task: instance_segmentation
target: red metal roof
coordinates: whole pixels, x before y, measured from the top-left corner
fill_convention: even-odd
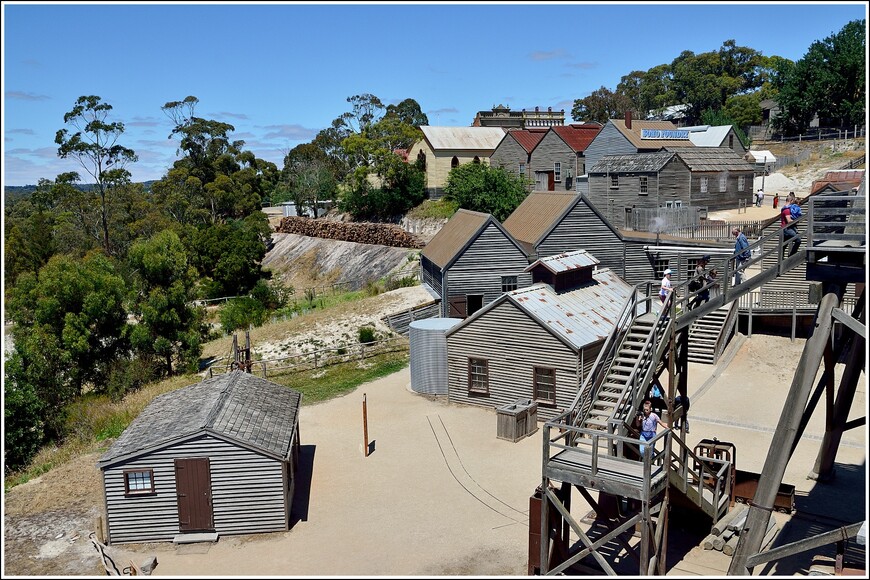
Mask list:
[[[534,128],[536,129],[513,130],[508,133],[513,137],[529,154],[542,139],[548,130],[548,128]]]
[[[583,152],[602,129],[602,126],[596,123],[588,124],[573,124],[565,126],[553,126],[552,129],[576,152]]]

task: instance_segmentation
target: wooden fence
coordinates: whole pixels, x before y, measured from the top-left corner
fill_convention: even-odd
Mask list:
[[[399,334],[406,335],[409,333],[409,326],[412,321],[438,317],[440,313],[440,304],[435,301],[412,308],[400,313],[386,316],[382,319],[390,329]]]
[[[408,341],[404,336],[365,343],[347,344],[330,348],[272,359],[256,360],[250,362],[250,372],[266,378],[273,376],[290,372],[300,372],[345,363],[358,361],[384,354],[409,350]],[[208,378],[233,370],[233,360],[228,357],[224,357],[213,362],[207,369]]]

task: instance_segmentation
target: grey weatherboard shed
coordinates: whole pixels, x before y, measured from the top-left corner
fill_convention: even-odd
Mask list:
[[[538,400],[537,416],[539,420],[551,419],[568,408],[591,370],[602,345],[633,289],[609,269],[599,269],[584,276],[586,281],[560,292],[548,283],[542,282],[507,293],[447,332],[448,378],[448,397],[451,402],[495,408],[528,399]],[[597,260],[585,252],[572,252],[534,262],[528,269],[534,270],[546,262],[557,265],[568,260],[584,265],[590,271]],[[549,400],[536,397],[536,378],[541,370],[551,373],[554,392]],[[484,364],[486,389],[481,390],[471,377]]]
[[[299,409],[302,394],[297,391],[237,370],[156,397],[117,439],[96,464],[102,470],[108,543],[170,541],[182,533],[213,532],[223,535],[284,531],[289,529],[299,451]]]
[[[499,297],[504,291],[505,278],[510,278],[519,288],[531,284],[531,276],[524,271],[529,262],[527,255],[519,244],[492,215],[459,209],[420,253],[423,285],[441,302],[441,317],[464,318]]]

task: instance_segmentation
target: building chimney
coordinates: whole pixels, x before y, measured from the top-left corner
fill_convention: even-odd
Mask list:
[[[626,111],[625,114],[625,123],[626,129],[631,129],[632,123],[632,118],[631,111]]]

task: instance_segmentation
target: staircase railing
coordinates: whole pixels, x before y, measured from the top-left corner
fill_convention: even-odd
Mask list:
[[[728,313],[718,336],[717,341],[713,350],[713,359],[714,363],[718,360],[724,350],[725,344],[733,329],[736,324],[738,310],[736,301],[730,303],[728,309]]]
[[[569,409],[571,416],[568,422],[573,425],[577,425],[585,416],[591,406],[597,392],[605,379],[623,338],[630,328],[636,314],[639,302],[638,298],[641,288],[645,288],[648,295],[651,287],[651,281],[635,285],[612,330],[606,339],[582,387],[578,392]]]
[[[675,434],[671,439],[670,465],[669,476],[671,485],[679,490],[712,517],[714,525],[729,507],[734,484],[732,480],[732,465],[730,461],[709,457],[699,457]]]

